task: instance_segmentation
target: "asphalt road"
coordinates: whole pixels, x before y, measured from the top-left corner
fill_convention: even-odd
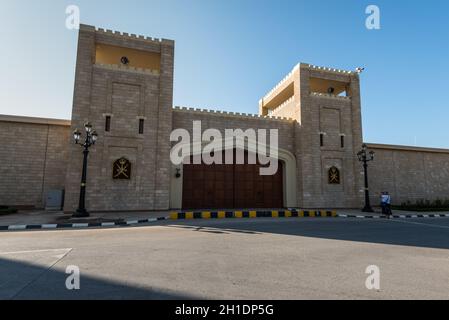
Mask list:
[[[272,219],[171,221],[143,227],[90,230],[68,230],[0,233],[0,299],[262,299],[449,299],[449,218],[385,220],[312,218],[308,219]],[[364,284],[368,275],[364,273],[370,264],[380,268],[380,290],[368,290]],[[66,269],[70,264],[80,268],[80,290],[67,290],[65,284],[67,276]]]

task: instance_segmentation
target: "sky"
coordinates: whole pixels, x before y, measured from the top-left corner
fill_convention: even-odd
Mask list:
[[[361,66],[366,68],[361,77],[363,129],[365,142],[449,148],[449,79],[449,0],[414,1],[396,0],[347,0],[343,1],[331,0],[138,0],[117,1],[113,0],[78,1],[52,0],[0,0],[0,114],[8,114],[66,119],[71,119],[77,40],[77,31],[66,29],[66,6],[77,5],[80,9],[81,22],[103,28],[161,38],[176,40],[175,64],[174,105],[249,113],[257,113],[259,100],[299,62],[348,70]],[[365,12],[368,5],[377,5],[380,10],[380,30],[368,30],[364,24],[368,16]]]

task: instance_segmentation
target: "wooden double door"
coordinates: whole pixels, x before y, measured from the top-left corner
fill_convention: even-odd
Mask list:
[[[283,166],[281,161],[278,162],[278,169],[276,174],[265,176],[260,175],[259,169],[263,166],[259,164],[248,164],[248,154],[245,152],[245,164],[214,164],[210,165],[202,164],[192,164],[184,165],[183,182],[183,209],[212,209],[255,208],[283,208]]]

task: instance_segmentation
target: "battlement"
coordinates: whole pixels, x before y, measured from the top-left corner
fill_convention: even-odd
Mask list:
[[[293,74],[299,69],[300,65],[301,64],[297,64],[287,75],[264,96],[259,102],[260,103],[262,103],[262,101],[268,99],[282,86],[289,80],[290,80]]]
[[[351,75],[352,74],[358,74],[354,71],[351,71],[338,69],[326,67],[319,66],[303,63],[301,63],[300,66],[302,68],[307,68],[313,70],[329,72],[339,74]]]
[[[105,64],[97,63],[93,65],[96,67],[116,71],[121,71],[130,72],[147,75],[159,76],[160,74],[159,70],[153,70],[135,67],[113,64]]]
[[[269,111],[269,115],[272,115],[278,112],[279,112],[287,106],[294,102],[294,96],[292,96],[280,105],[274,109],[273,109]]]
[[[264,116],[256,114],[252,114],[233,112],[222,111],[206,109],[203,109],[187,107],[176,106],[172,108],[174,111],[183,112],[197,113],[211,115],[223,116],[236,117],[250,119],[272,120],[279,121],[293,122],[295,120],[291,118],[282,117],[268,116]]]
[[[149,37],[141,35],[131,34],[124,32],[115,31],[108,29],[94,27],[94,26],[80,24],[80,30],[91,32],[95,32],[104,34],[124,39],[132,39],[142,41],[144,41],[148,43],[154,43],[161,44],[170,45],[174,46],[174,41],[169,39]]]
[[[351,97],[349,96],[339,96],[331,94],[325,93],[316,92],[312,92],[311,91],[310,96],[314,97],[325,98],[341,100],[346,101],[350,101],[351,99]]]
[[[300,68],[306,68],[312,70],[320,71],[337,74],[344,75],[351,75],[357,73],[354,71],[350,71],[333,68],[318,66],[305,63],[298,63],[288,74],[269,91],[259,102],[260,104],[265,100],[269,100],[280,88],[288,84],[287,82],[291,82],[292,80],[291,78],[296,71]]]

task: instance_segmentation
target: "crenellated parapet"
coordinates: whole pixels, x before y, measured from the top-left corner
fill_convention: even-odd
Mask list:
[[[157,38],[140,35],[130,33],[115,31],[108,29],[101,28],[97,28],[93,26],[81,24],[80,26],[80,30],[94,32],[114,37],[118,39],[125,39],[123,40],[131,39],[143,41],[148,43],[157,44],[174,45],[174,41],[172,40],[161,38]]]
[[[129,66],[114,64],[105,64],[97,63],[93,66],[95,67],[114,71],[122,71],[135,73],[139,74],[148,75],[159,76],[160,74],[159,70],[154,70],[148,69]]]
[[[280,112],[288,106],[290,106],[295,101],[294,96],[292,96],[276,108],[271,110],[270,109],[269,115],[273,115]]]
[[[356,74],[356,72],[354,71],[343,70],[339,69],[326,67],[313,65],[304,63],[302,63],[300,64],[301,68],[307,68],[312,70],[334,73],[339,74],[343,74],[347,75]]]
[[[345,101],[350,101],[351,99],[351,97],[349,96],[339,96],[331,94],[315,92],[311,92],[310,95],[310,96],[314,97],[331,99]]]
[[[284,117],[268,116],[264,116],[256,114],[251,114],[235,112],[222,111],[207,109],[203,109],[187,107],[175,106],[172,111],[179,112],[184,112],[202,114],[209,115],[213,115],[225,117],[236,117],[244,119],[257,119],[264,120],[293,122],[295,119]]]
[[[300,64],[297,64],[285,77],[268,92],[260,101],[260,104],[263,100],[267,100],[269,99],[282,87],[286,85],[292,81],[292,77],[297,70],[299,70]]]

